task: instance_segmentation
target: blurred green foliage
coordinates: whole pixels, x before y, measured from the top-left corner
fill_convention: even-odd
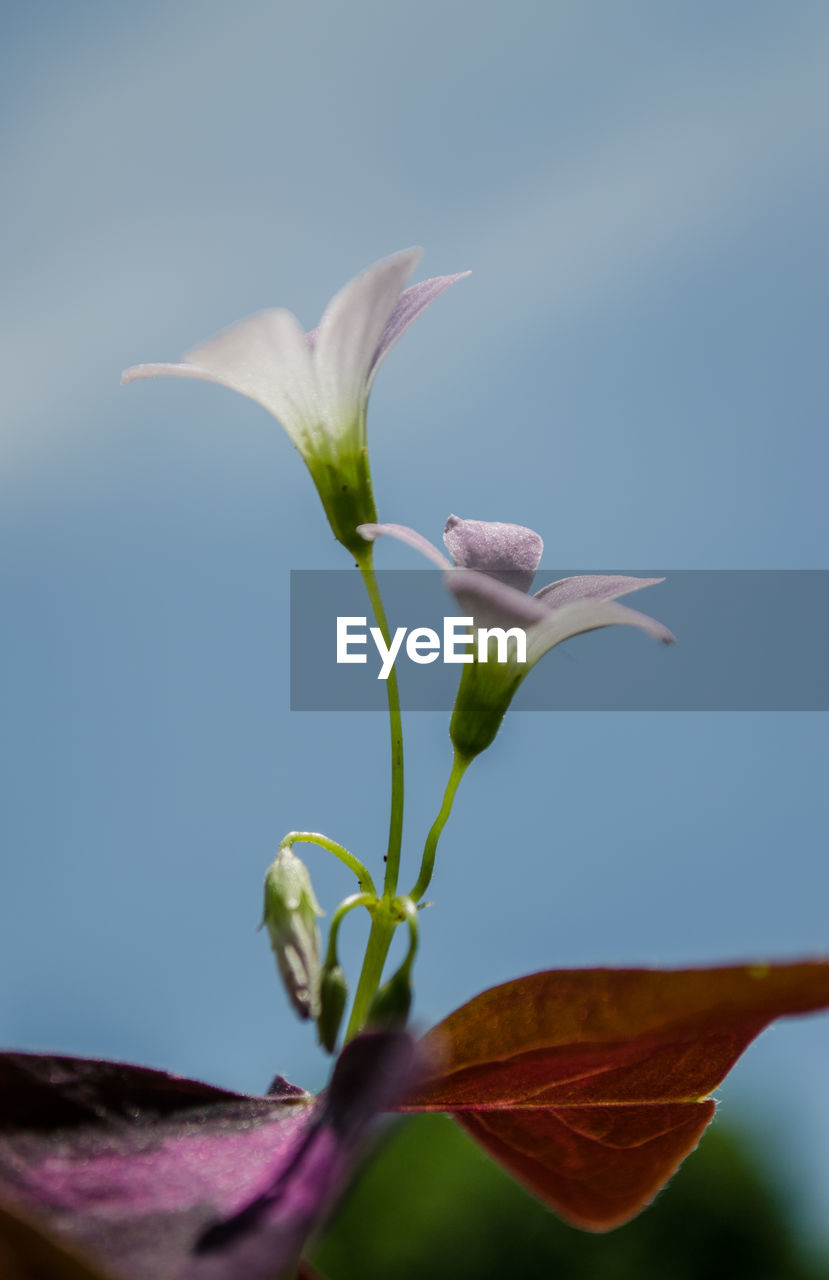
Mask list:
[[[649,1209],[628,1225],[606,1235],[590,1235],[564,1225],[499,1168],[446,1116],[424,1116],[401,1121],[346,1199],[314,1253],[313,1262],[329,1280],[510,1280],[514,1277],[553,1277],[563,1280],[719,1280],[829,1280],[829,1263],[809,1257],[797,1238],[784,1196],[760,1165],[745,1139],[715,1123],[696,1151]]]

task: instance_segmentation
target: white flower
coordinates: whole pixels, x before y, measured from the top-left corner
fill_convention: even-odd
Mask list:
[[[318,327],[307,335],[294,314],[284,309],[267,309],[241,321],[186,353],[179,363],[139,364],[123,372],[122,383],[162,375],[214,381],[259,402],[280,421],[311,471],[336,537],[352,551],[365,551],[365,544],[355,531],[357,523],[376,521],[366,444],[366,408],[372,384],[381,362],[418,315],[441,293],[465,273],[434,278],[403,289],[423,251],[414,247],[379,261],[345,285],[328,304]]]

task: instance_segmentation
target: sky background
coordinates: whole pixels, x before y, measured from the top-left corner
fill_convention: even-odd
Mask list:
[[[321,829],[378,867],[385,841],[388,730],[379,714],[290,713],[288,667],[289,570],[345,567],[307,475],[282,429],[258,406],[213,386],[168,380],[118,387],[122,367],[168,359],[261,306],[288,305],[310,329],[337,287],[374,259],[414,243],[427,248],[420,276],[472,270],[419,321],[381,370],[368,420],[379,513],[438,540],[447,514],[524,523],[542,533],[553,568],[827,569],[827,145],[829,10],[824,3],[457,2],[175,3],[34,2],[6,14],[0,52],[3,176],[0,323],[0,522],[3,894],[0,903],[0,1041],[9,1046],[130,1059],[258,1092],[277,1070],[306,1085],[322,1084],[326,1064],[285,1003],[258,923],[262,875],[288,828]],[[680,964],[811,955],[829,948],[825,713],[616,713],[515,714],[465,781],[440,852],[417,977],[417,1013],[424,1026],[487,986],[535,969],[581,964]],[[775,1139],[813,1230],[829,1217],[829,1017],[781,1023],[756,1044],[717,1095]],[[445,714],[408,715],[407,880],[438,802],[449,760]],[[323,851],[305,849],[320,900],[330,912],[353,882]],[[415,567],[407,549],[383,544],[383,567]],[[363,925],[342,929],[352,974]],[[658,587],[641,604],[659,617]]]

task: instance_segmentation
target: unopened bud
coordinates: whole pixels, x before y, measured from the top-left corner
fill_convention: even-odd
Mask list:
[[[315,896],[307,868],[288,846],[280,850],[265,877],[264,913],[263,922],[267,927],[280,975],[292,1004],[301,1018],[317,1018],[320,1006],[320,936],[315,917],[323,915]]]
[[[405,964],[379,989],[372,1000],[367,1019],[367,1026],[378,1028],[403,1027],[406,1023],[412,999],[411,985],[407,967]]]
[[[330,1053],[334,1052],[347,997],[347,987],[344,973],[340,965],[336,963],[323,969],[320,984],[320,1009],[317,1026],[319,1043]]]

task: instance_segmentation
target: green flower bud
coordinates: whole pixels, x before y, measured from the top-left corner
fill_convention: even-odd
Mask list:
[[[267,928],[281,978],[293,1006],[302,1018],[318,1018],[320,1006],[320,937],[315,918],[324,914],[317,903],[307,868],[288,846],[280,849],[265,878],[264,912],[263,923]]]
[[[340,965],[336,963],[332,965],[326,965],[322,972],[320,984],[320,1010],[317,1022],[317,1027],[319,1043],[330,1053],[334,1052],[347,998],[347,986],[344,973]]]
[[[377,992],[370,1006],[367,1021],[368,1027],[383,1028],[400,1027],[406,1024],[412,999],[412,992],[408,967],[405,963]]]

